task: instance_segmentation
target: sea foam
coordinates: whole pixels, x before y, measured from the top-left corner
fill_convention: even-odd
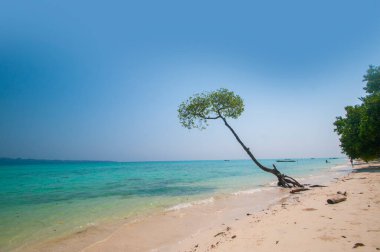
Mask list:
[[[181,203],[165,209],[165,211],[176,211],[182,209],[191,207],[197,205],[202,205],[212,203],[215,201],[214,197],[211,197],[203,200],[193,201],[194,202]]]
[[[232,193],[232,195],[240,195],[249,194],[253,194],[264,191],[272,190],[275,188],[254,188],[256,189],[251,189],[239,191]]]

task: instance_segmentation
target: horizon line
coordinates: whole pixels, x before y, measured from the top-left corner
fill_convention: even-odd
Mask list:
[[[248,158],[238,159],[200,159],[178,160],[145,160],[127,161],[105,160],[99,160],[77,159],[49,159],[27,158],[23,158],[19,157],[15,158],[5,157],[0,157],[0,164],[4,161],[8,161],[13,162],[11,161],[40,162],[90,162],[103,163],[101,162],[108,163],[130,163],[153,162],[179,162],[202,161],[235,161],[252,160]],[[329,159],[344,158],[348,158],[345,156],[333,156],[325,157],[327,156],[323,157],[313,157],[293,158],[289,157],[283,158],[258,158],[258,160],[270,160],[275,159],[279,160],[290,159]]]

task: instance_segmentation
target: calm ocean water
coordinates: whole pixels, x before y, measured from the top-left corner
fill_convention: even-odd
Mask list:
[[[188,203],[218,195],[223,195],[245,190],[270,186],[271,182],[275,181],[275,177],[260,170],[250,160],[233,160],[225,161],[142,162],[128,163],[106,162],[44,162],[33,164],[14,165],[0,164],[0,251],[6,251],[24,244],[75,232],[91,226],[114,221],[119,221],[139,215],[167,209],[173,209],[173,206],[188,206]],[[329,163],[324,159],[296,159],[294,163],[277,163],[273,160],[261,160],[263,164],[271,166],[274,162],[283,173],[299,178],[304,178],[303,182],[307,183],[310,177],[331,178],[339,171],[333,167],[347,164],[347,159],[328,159]]]

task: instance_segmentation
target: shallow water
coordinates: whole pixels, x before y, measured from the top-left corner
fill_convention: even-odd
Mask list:
[[[206,204],[211,201],[217,196],[252,193],[258,190],[267,188],[276,180],[272,175],[261,171],[248,160],[232,160],[230,161],[194,161],[172,162],[144,162],[128,163],[106,162],[44,162],[32,164],[12,165],[0,165],[0,251],[9,250],[24,244],[51,238],[81,230],[87,227],[109,222],[115,222],[139,215],[163,210],[168,211],[188,207],[195,204]],[[322,182],[333,177],[335,173],[342,172],[335,167],[348,163],[346,159],[330,159],[328,164],[325,159],[296,159],[291,163],[277,163],[273,160],[260,160],[266,165],[271,166],[274,162],[281,172],[299,178],[305,183],[309,181]]]

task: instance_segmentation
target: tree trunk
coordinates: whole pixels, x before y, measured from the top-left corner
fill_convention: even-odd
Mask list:
[[[278,180],[278,181],[277,185],[283,187],[287,188],[296,187],[304,187],[300,183],[293,178],[284,174],[283,174],[278,170],[274,164],[273,163],[273,168],[274,169],[263,166],[253,155],[248,147],[247,148],[233,129],[227,122],[225,118],[220,115],[225,124],[230,130],[232,132],[236,139],[240,144],[255,164],[261,169],[266,172],[268,172],[276,176]]]

